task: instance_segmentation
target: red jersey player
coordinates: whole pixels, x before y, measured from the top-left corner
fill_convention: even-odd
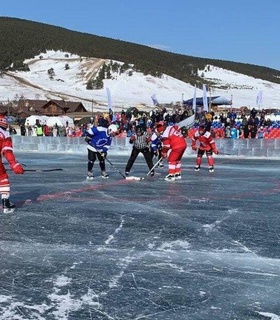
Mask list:
[[[162,122],[156,126],[156,131],[161,135],[162,139],[162,152],[161,154],[163,158],[167,158],[167,152],[168,154],[168,174],[164,179],[168,181],[173,181],[181,178],[181,160],[186,149],[187,145],[185,138],[181,132],[180,127],[176,125],[172,126],[166,126]]]
[[[202,157],[205,152],[207,157],[208,163],[209,169],[208,167],[209,172],[214,172],[214,164],[213,151],[216,155],[217,154],[219,153],[216,147],[215,142],[210,132],[206,130],[205,125],[201,124],[203,125],[200,125],[198,131],[196,131],[192,138],[192,150],[196,151],[198,149],[196,161],[195,171],[199,171],[200,170],[200,166],[202,162]],[[199,141],[199,146],[197,149],[196,142],[197,141]]]
[[[7,120],[5,116],[0,116],[0,149],[1,155],[3,155],[9,163],[11,168],[15,174],[23,174],[24,170],[21,165],[21,164],[16,161],[13,151],[13,147],[12,140],[10,136],[9,131],[7,131],[8,125]],[[15,205],[9,201],[10,193],[10,184],[9,179],[2,161],[0,161],[0,191],[2,200],[3,212],[6,213],[10,213],[14,211]]]

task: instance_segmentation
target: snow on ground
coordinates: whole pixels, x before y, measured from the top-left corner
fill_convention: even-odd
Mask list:
[[[228,97],[225,93],[226,91],[233,99],[233,106],[239,106],[256,107],[256,99],[259,91],[262,91],[264,107],[269,108],[280,108],[280,85],[259,79],[257,79],[231,71],[220,68],[214,66],[210,66],[209,71],[200,71],[200,74],[204,73],[204,78],[215,82],[219,85],[228,87],[228,90],[213,89],[211,96],[221,95]]]
[[[106,60],[79,56],[63,52],[48,51],[31,59],[26,60],[30,67],[30,72],[9,72],[0,79],[0,101],[13,100],[22,96],[29,99],[62,99],[82,102],[89,111],[93,107],[107,107],[108,102],[106,88],[110,89],[112,104],[116,110],[141,104],[153,107],[151,96],[155,93],[159,103],[172,103],[192,98],[194,94],[194,87],[189,84],[166,75],[161,78],[157,78],[134,71],[131,77],[128,73],[118,74],[113,74],[113,79],[104,79],[104,88],[99,90],[87,90],[86,85],[89,79],[94,76],[100,67]],[[232,98],[234,107],[247,106],[251,108],[256,106],[256,98],[259,91],[263,91],[263,108],[280,108],[280,85],[257,79],[216,67],[210,66],[209,70],[201,70],[205,79],[214,80],[219,86],[227,87],[228,89],[211,88],[211,96],[221,95],[228,99]],[[51,80],[47,71],[53,67],[55,75]],[[203,91],[197,88],[196,97],[202,97]],[[69,70],[64,67],[69,64]]]

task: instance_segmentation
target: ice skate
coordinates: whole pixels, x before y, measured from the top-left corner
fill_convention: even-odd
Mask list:
[[[213,167],[209,167],[208,170],[211,174],[212,173],[214,172],[214,167],[212,166]]]
[[[165,178],[166,181],[175,181],[175,176],[172,174],[168,174]]]
[[[175,180],[179,180],[182,179],[181,174],[179,173],[175,173],[174,178],[175,176]]]
[[[197,171],[201,170],[200,169],[200,166],[195,166],[194,170]]]
[[[15,205],[10,202],[9,199],[2,199],[3,213],[10,213],[14,212],[15,208]]]
[[[102,171],[101,174],[102,178],[106,178],[104,179],[109,178],[109,175],[105,172],[107,171]]]
[[[86,178],[88,180],[93,180],[93,176],[94,177],[92,172],[90,171],[89,171]]]

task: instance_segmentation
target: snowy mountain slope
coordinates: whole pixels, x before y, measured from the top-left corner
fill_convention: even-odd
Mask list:
[[[209,71],[200,71],[200,75],[203,74],[205,79],[211,80],[217,84],[216,88],[212,87],[213,91],[212,96],[219,95],[228,97],[228,94],[232,95],[233,101],[233,106],[239,107],[242,106],[246,106],[251,108],[256,106],[256,99],[259,91],[262,91],[263,100],[262,107],[267,108],[280,108],[280,85],[260,79],[257,79],[231,71],[220,68],[214,66],[210,66]],[[224,88],[223,90],[217,88]]]
[[[160,103],[172,103],[192,98],[194,94],[194,87],[189,84],[166,75],[161,78],[156,78],[149,75],[145,76],[141,73],[135,72],[131,75],[127,72],[121,74],[113,73],[113,78],[104,80],[104,88],[99,90],[87,90],[86,85],[88,80],[94,76],[106,60],[102,59],[80,57],[69,53],[49,51],[24,62],[29,64],[30,72],[6,72],[0,80],[0,101],[5,102],[23,97],[29,99],[61,99],[82,102],[89,111],[93,106],[95,110],[106,110],[108,102],[106,88],[110,90],[113,108],[117,110],[141,104],[152,108],[152,101],[151,97],[154,93]],[[217,84],[211,88],[211,96],[220,95],[233,100],[233,107],[247,106],[251,108],[256,106],[256,97],[261,89],[263,93],[263,102],[261,107],[268,108],[280,108],[280,85],[257,79],[212,66],[208,66],[207,70],[200,70],[201,78],[210,79]],[[51,68],[55,71],[51,80],[48,72]],[[202,97],[202,90],[197,89],[196,97]],[[65,69],[67,64],[70,69]]]

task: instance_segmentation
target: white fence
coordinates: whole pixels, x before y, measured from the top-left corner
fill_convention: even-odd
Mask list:
[[[26,136],[12,135],[15,153],[20,152],[58,153],[87,153],[87,145],[83,137],[78,138],[62,137],[48,137]],[[216,139],[216,144],[219,151],[221,151],[220,155],[227,154],[236,156],[257,157],[280,158],[280,139]],[[123,154],[125,155],[130,154],[132,146],[128,142],[129,138],[113,138],[110,154]],[[190,149],[191,142],[190,139],[187,139],[188,148],[187,149],[184,156],[194,156],[197,154]]]

